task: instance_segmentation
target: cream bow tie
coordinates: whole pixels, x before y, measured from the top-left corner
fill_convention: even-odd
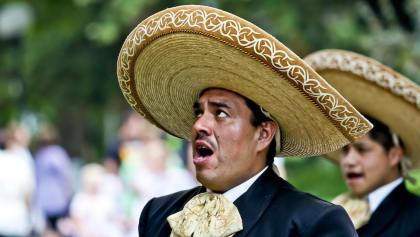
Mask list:
[[[356,229],[360,228],[368,222],[371,216],[369,205],[367,199],[356,198],[349,193],[345,193],[336,197],[332,202],[333,203],[339,205],[341,205],[346,211],[350,217]]]
[[[182,211],[173,214],[167,218],[172,230],[170,237],[228,237],[232,236],[237,232],[243,229],[242,220],[236,206],[222,195],[213,193],[201,193],[192,198],[189,202],[187,202]]]

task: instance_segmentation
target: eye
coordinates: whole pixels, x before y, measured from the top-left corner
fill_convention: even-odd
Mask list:
[[[371,151],[371,147],[369,145],[360,143],[361,144],[356,144],[354,145],[354,149],[360,154],[364,154],[369,152]]]
[[[224,118],[228,117],[228,114],[225,112],[221,110],[217,110],[216,112],[216,116],[219,118]]]
[[[362,154],[368,152],[370,149],[366,147],[357,147],[358,152]]]
[[[347,155],[350,149],[350,147],[351,146],[348,145],[344,146],[341,150],[341,155],[343,155],[343,156]]]
[[[201,117],[203,113],[202,110],[194,110],[194,113],[196,118],[200,118]]]

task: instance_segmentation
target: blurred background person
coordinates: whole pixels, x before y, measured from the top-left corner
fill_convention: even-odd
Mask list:
[[[31,215],[33,204],[33,196],[35,189],[35,178],[33,168],[32,159],[29,152],[25,147],[27,140],[26,134],[21,134],[22,130],[14,125],[7,129],[5,139],[5,150],[0,150],[0,232],[0,236],[14,236],[25,237],[31,235],[32,227]]]
[[[125,147],[126,151],[124,160],[120,174],[125,188],[124,199],[124,211],[126,218],[127,229],[128,233],[127,236],[138,236],[137,232],[138,218],[142,209],[147,202],[152,198],[165,195],[171,192],[178,191],[196,186],[193,176],[186,170],[177,154],[170,151],[165,142],[160,136],[161,132],[153,125],[149,124],[148,132],[150,131],[148,137],[140,146],[134,147],[132,143]]]
[[[408,172],[414,167],[420,167],[420,87],[407,78],[375,60],[349,51],[339,50],[322,50],[314,53],[304,58],[310,65],[371,121],[374,126],[370,132],[357,140],[341,149],[339,162],[342,173],[348,187],[349,191],[336,197],[332,202],[342,205],[348,212],[360,237],[381,236],[420,236],[420,197],[408,191],[404,181],[417,182]],[[338,158],[331,153],[332,158]]]
[[[174,192],[191,188],[197,186],[197,184],[193,176],[186,170],[179,167],[171,166],[170,161],[171,155],[165,143],[160,139],[156,139],[147,142],[143,148],[142,155],[145,164],[138,170],[136,178],[134,180],[133,184],[139,198],[139,206],[134,210],[137,210],[139,214],[146,203],[152,198],[166,195]],[[138,219],[138,215],[134,218]]]
[[[106,153],[104,160],[106,165],[109,169],[114,169],[114,171],[119,171],[121,164],[126,157],[128,152],[127,149],[131,149],[126,147],[131,145],[134,147],[139,147],[147,138],[147,136],[150,136],[149,132],[147,128],[149,126],[143,118],[137,114],[131,111],[124,113],[120,126],[118,129],[118,136],[108,145]]]
[[[65,234],[74,237],[123,237],[123,225],[120,210],[116,204],[113,196],[104,189],[106,172],[103,166],[94,163],[84,165],[81,171],[81,188],[76,193],[71,202],[70,209],[70,221],[65,224]]]
[[[26,125],[20,122],[14,122],[16,121],[10,123],[6,130],[5,138],[5,149],[9,152],[15,154],[18,158],[23,160],[27,165],[31,172],[34,172],[34,163],[32,155],[29,149],[29,146],[31,142],[31,135]]]
[[[36,198],[36,202],[39,207],[46,218],[48,230],[58,232],[57,224],[60,219],[65,218],[68,214],[68,209],[73,192],[71,176],[72,172],[71,160],[66,151],[58,142],[59,137],[56,129],[50,124],[45,124],[41,126],[38,136],[39,147],[35,154],[35,163],[37,183]]]
[[[122,208],[127,219],[127,228],[131,230],[131,229],[135,228],[138,216],[134,219],[130,218],[134,215],[139,211],[132,208],[137,205],[137,194],[134,188],[133,184],[140,171],[139,170],[144,166],[143,151],[145,144],[149,141],[155,139],[160,139],[163,135],[159,129],[150,124],[140,116],[131,111],[123,116],[123,121],[118,130],[118,137],[114,147],[114,154],[118,154],[117,159],[119,177],[125,191],[122,197]],[[112,160],[115,160],[115,155],[113,159],[105,158],[106,169],[110,170],[110,163],[113,164]]]
[[[104,188],[113,193],[114,198],[117,202],[118,208],[122,210],[124,216],[123,220],[125,233],[129,236],[137,236],[137,229],[138,217],[142,207],[150,198],[163,195],[169,192],[165,190],[179,190],[188,188],[195,184],[194,180],[186,170],[182,161],[177,154],[178,149],[169,149],[167,143],[174,142],[169,139],[169,135],[165,134],[158,128],[150,124],[142,117],[133,111],[129,111],[122,116],[122,121],[118,129],[118,137],[108,146],[106,155],[103,161],[104,166],[107,172],[106,178],[108,185]],[[120,193],[116,190],[122,190]],[[175,146],[182,144],[175,144]]]

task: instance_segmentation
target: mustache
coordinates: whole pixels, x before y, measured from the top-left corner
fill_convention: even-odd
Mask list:
[[[215,144],[205,133],[201,132],[200,132],[195,136],[194,141],[199,140],[203,141],[209,144],[213,150],[215,148]]]

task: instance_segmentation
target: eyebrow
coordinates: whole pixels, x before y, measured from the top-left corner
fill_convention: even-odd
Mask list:
[[[209,104],[211,106],[217,107],[226,108],[230,109],[231,107],[226,103],[222,102],[210,101]]]
[[[363,148],[369,146],[367,144],[361,143],[353,143],[353,146],[356,147],[362,147]]]
[[[214,101],[211,101],[210,100],[209,105],[213,107],[226,108],[230,109],[232,107],[227,104],[228,103]],[[200,109],[200,107],[201,107],[199,102],[195,102],[193,105],[193,109],[196,110]]]

